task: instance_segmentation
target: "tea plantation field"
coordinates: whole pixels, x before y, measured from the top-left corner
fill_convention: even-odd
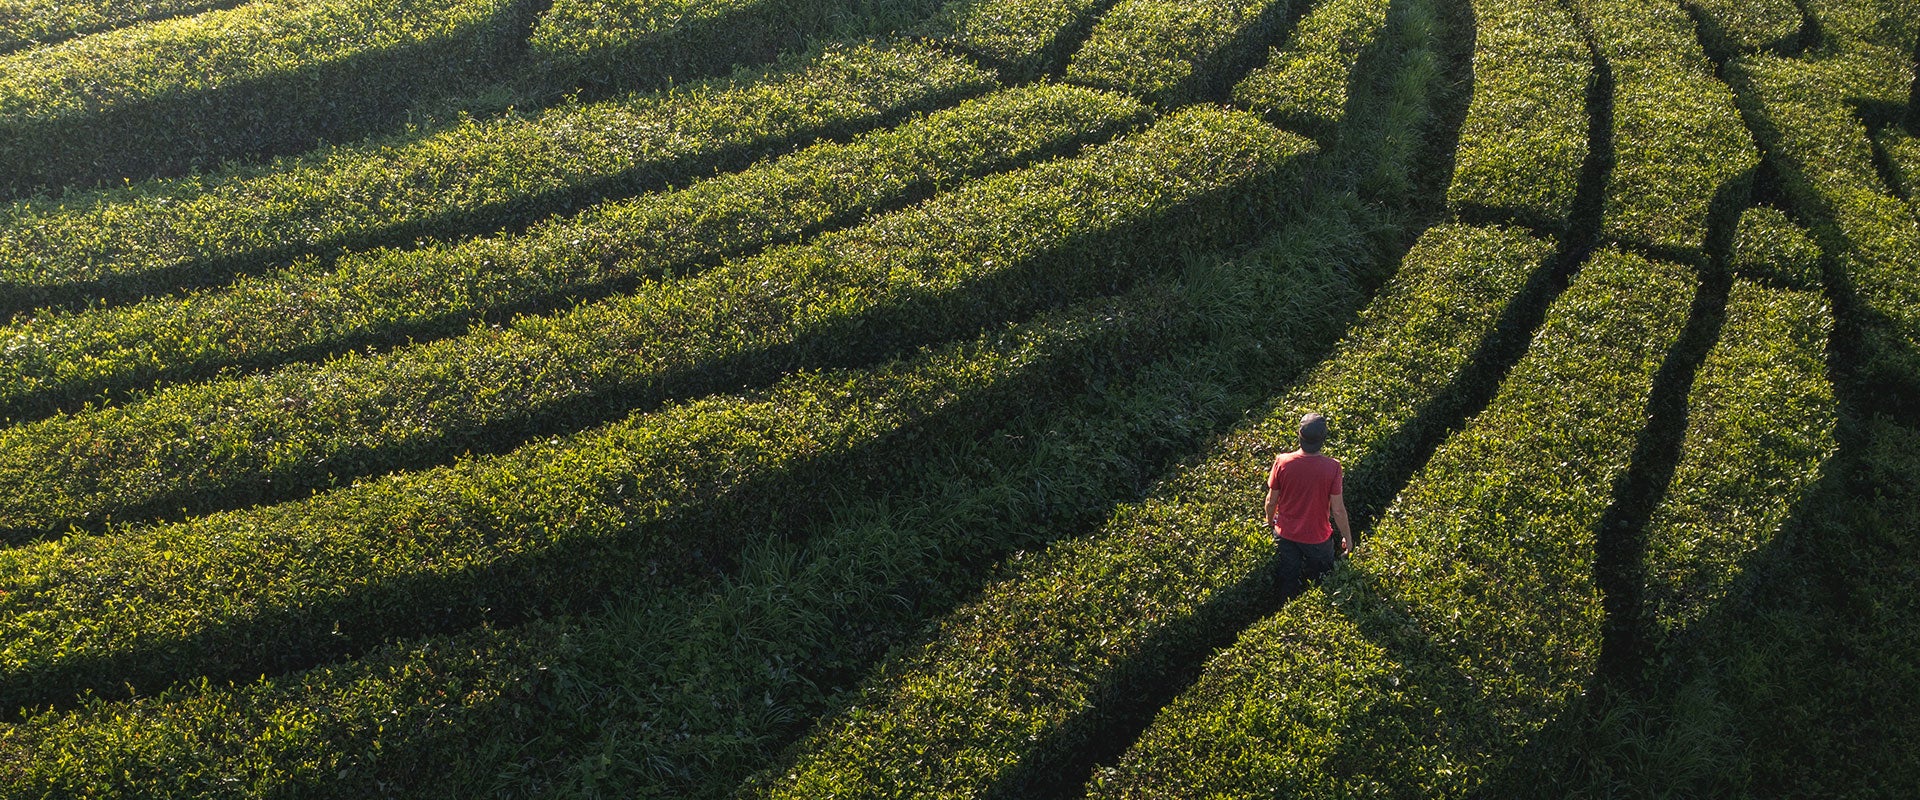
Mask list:
[[[0,798],[622,798],[1911,797],[1920,792],[1920,26],[1916,0],[0,0]],[[1360,547],[1304,595],[1281,596],[1261,507],[1266,469],[1307,410],[1329,414]]]

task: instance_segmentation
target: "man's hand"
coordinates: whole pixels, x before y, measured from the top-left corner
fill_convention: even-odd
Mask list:
[[[1350,533],[1345,533],[1341,536],[1340,543],[1340,555],[1344,556],[1349,554],[1352,551],[1354,544]]]

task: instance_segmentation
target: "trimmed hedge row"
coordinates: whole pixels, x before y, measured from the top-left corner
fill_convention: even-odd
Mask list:
[[[1703,31],[1716,45],[1730,51],[1742,52],[1791,49],[1798,44],[1806,21],[1793,0],[1685,0],[1686,4],[1698,12]]]
[[[937,7],[937,0],[555,0],[534,26],[528,43],[546,91],[567,91],[577,86],[619,89],[656,86],[674,81],[725,73],[740,64],[766,63],[819,37],[846,40],[890,34],[922,23]]]
[[[1908,101],[1913,68],[1907,52],[1836,39],[1832,50],[1808,62],[1762,54],[1743,57],[1729,64],[1725,72],[1756,125],[1795,205],[1819,216],[1807,220],[1823,251],[1835,260],[1858,313],[1852,315],[1864,345],[1853,367],[1853,377],[1883,409],[1912,408],[1911,398],[1920,397],[1920,224],[1911,205],[1890,194],[1874,164],[1870,135],[1850,103],[1869,101],[1895,106]]]
[[[1671,0],[1574,0],[1573,6],[1584,17],[1613,73],[1613,156],[1601,219],[1602,234],[1618,241],[1644,246],[1678,260],[1704,264],[1710,216],[1733,214],[1745,205],[1751,175],[1760,157],[1735,105],[1731,90],[1715,76],[1697,38],[1691,19]]]
[[[1074,35],[1091,27],[1094,14],[1109,7],[1113,0],[947,0],[927,27],[926,34],[948,42],[965,52],[986,61],[1010,81],[1031,80],[1065,62],[1076,44]]]
[[[1895,188],[1913,203],[1920,203],[1920,138],[1898,127],[1886,126],[1875,134],[1876,143],[1885,154],[1897,184]]]
[[[38,412],[113,390],[209,374],[226,365],[266,363],[361,342],[440,333],[489,311],[554,302],[751,251],[929,193],[971,176],[997,171],[1100,137],[1146,117],[1146,108],[1129,98],[1079,88],[1041,85],[992,95],[846,144],[822,144],[748,170],[716,177],[682,190],[601,206],[571,218],[544,223],[525,235],[348,255],[325,269],[310,263],[213,291],[116,308],[48,315],[0,331],[0,417]]]
[[[1780,210],[1763,206],[1747,209],[1740,218],[1736,229],[1732,265],[1737,275],[1779,287],[1804,290],[1818,290],[1822,287],[1821,252],[1808,231],[1791,220]]]
[[[470,120],[441,131],[410,133],[367,145],[326,149],[263,167],[250,167],[13,207],[0,224],[0,316],[47,303],[69,303],[94,297],[139,297],[219,280],[278,261],[355,246],[409,241],[417,234],[488,230],[540,217],[599,196],[649,188],[710,170],[738,168],[754,155],[796,140],[845,134],[913,110],[949,103],[990,87],[992,76],[921,44],[828,49],[807,60],[659,93],[479,122]]]
[[[0,707],[10,708],[126,686],[152,689],[188,675],[236,676],[283,670],[366,648],[390,637],[451,629],[487,621],[590,608],[614,587],[636,594],[665,589],[730,558],[756,532],[814,501],[813,485],[867,450],[901,437],[930,419],[969,408],[978,425],[992,425],[978,407],[1031,394],[1051,378],[1047,363],[1143,324],[1134,314],[1064,316],[907,362],[864,372],[800,374],[759,395],[713,397],[674,405],[579,434],[530,444],[508,454],[369,481],[292,503],[200,517],[183,523],[80,536],[0,551]],[[954,435],[985,434],[958,423]]]
[[[524,0],[262,0],[235,8],[139,26],[0,57],[0,196],[59,186],[114,181],[210,166],[224,159],[295,152],[311,147],[316,139],[356,138],[387,124],[416,102],[488,80],[515,56],[529,13]]]
[[[1460,131],[1448,201],[1455,210],[1471,219],[1504,219],[1547,230],[1560,231],[1568,226],[1577,183],[1588,152],[1590,120],[1585,102],[1594,78],[1593,56],[1575,20],[1561,4],[1502,0],[1474,0],[1472,5],[1477,24],[1473,64],[1473,94]]]
[[[1909,0],[1805,0],[1805,8],[1819,24],[1822,33],[1830,38],[1836,36],[1854,39],[1864,43],[1891,48],[1904,53],[1910,52],[1920,32],[1920,17]]]
[[[1167,107],[1190,104],[1225,94],[1242,72],[1254,66],[1267,44],[1280,33],[1280,27],[1294,4],[1306,0],[1121,0],[1099,20],[1088,39],[1068,64],[1065,75],[1067,82],[1131,93]]]
[[[1643,613],[1651,622],[1658,642],[1666,642],[1719,606],[1751,557],[1778,536],[1836,450],[1834,428],[1839,414],[1833,388],[1826,379],[1828,339],[1833,319],[1824,297],[1814,292],[1771,289],[1737,280],[1731,289],[1720,338],[1697,373],[1688,401],[1687,430],[1667,495],[1655,509],[1647,528],[1646,579]]]
[[[1244,633],[1237,645],[1215,657],[1197,683],[1163,711],[1117,766],[1097,774],[1090,798],[1385,794],[1428,797],[1465,795],[1516,757],[1532,734],[1560,717],[1588,683],[1599,651],[1602,603],[1594,581],[1595,529],[1609,503],[1614,480],[1626,470],[1656,373],[1681,331],[1695,287],[1690,270],[1604,250],[1591,259],[1550,309],[1542,328],[1489,407],[1443,445],[1406,487],[1345,569]]]
[[[924,439],[926,470],[895,491],[840,490],[845,481],[822,481],[817,489],[836,510],[795,535],[777,528],[742,554],[743,567],[709,592],[664,592],[625,602],[572,628],[543,623],[504,633],[485,630],[382,649],[350,663],[237,687],[177,688],[168,695],[38,716],[22,726],[0,726],[0,749],[27,756],[0,759],[28,766],[10,786],[22,797],[61,792],[147,798],[193,779],[205,796],[254,797],[279,789],[319,796],[359,797],[396,792],[591,793],[613,785],[634,796],[727,798],[744,772],[759,768],[889,645],[912,637],[921,618],[970,594],[986,565],[1005,552],[1096,522],[1174,454],[1194,449],[1268,393],[1273,377],[1302,370],[1326,345],[1306,342],[1285,325],[1358,304],[1350,279],[1384,268],[1365,241],[1380,223],[1336,213],[1296,223],[1259,258],[1219,275],[1203,269],[1179,291],[1185,322],[1212,337],[1143,368],[1135,359],[1192,335],[1183,327],[1134,326],[1133,344],[1095,338],[1085,379],[1101,387],[1066,404],[1048,398],[1057,376],[993,436]],[[1105,320],[1114,314],[1095,305],[1074,317]],[[1302,291],[1307,283],[1325,284],[1327,292]]]
[[[1390,0],[1324,0],[1301,19],[1285,47],[1271,48],[1267,62],[1234,87],[1232,95],[1236,105],[1262,114],[1281,125],[1306,133],[1324,141],[1345,118],[1348,92],[1354,68],[1362,52],[1371,47],[1386,25]]]
[[[0,53],[162,18],[183,15],[231,5],[235,0],[8,0],[0,3]]]
[[[1236,433],[1154,491],[1146,501],[1117,509],[1099,534],[1056,544],[984,591],[984,597],[949,616],[929,644],[888,667],[883,677],[865,688],[849,710],[808,739],[792,769],[755,794],[773,797],[875,796],[971,796],[987,785],[1004,785],[1016,764],[1025,772],[1046,771],[1030,751],[1037,739],[1084,738],[1100,726],[1083,717],[1128,691],[1122,672],[1145,684],[1158,681],[1160,662],[1177,654],[1195,619],[1221,613],[1214,606],[1247,602],[1254,573],[1272,553],[1271,541],[1258,521],[1259,489],[1278,440],[1286,440],[1302,408],[1325,409],[1334,415],[1336,439],[1329,452],[1371,465],[1411,455],[1374,448],[1422,421],[1416,418],[1469,361],[1508,303],[1549,258],[1552,244],[1510,231],[1450,226],[1430,230],[1408,256],[1398,274],[1320,369],[1275,405],[1259,424]],[[1323,314],[1326,324],[1337,324],[1342,314]]]
[[[1192,328],[1214,323],[1204,304],[1153,285],[1117,302],[1099,301],[1023,324],[993,342],[1073,342],[1085,365],[1040,369],[1052,374],[1013,401],[1014,419],[955,422],[996,428],[993,436],[936,436],[899,443],[932,468],[900,475],[901,491],[873,492],[825,479],[814,490],[835,507],[831,520],[732,530],[752,540],[739,571],[709,590],[638,593],[591,618],[429,638],[381,648],[354,661],[240,686],[180,685],[159,696],[38,714],[20,726],[0,726],[0,758],[24,768],[0,786],[0,797],[66,793],[143,798],[188,781],[208,796],[253,797],[267,788],[338,797],[508,787],[517,792],[581,792],[615,783],[640,796],[722,798],[794,734],[793,723],[824,712],[834,682],[913,630],[923,602],[936,607],[968,592],[989,555],[1043,540],[1133,494],[1155,451],[1185,449],[1237,415],[1248,395],[1230,390],[1253,375],[1230,366],[1258,341],[1238,329],[1220,341],[1191,345]],[[1266,291],[1285,292],[1284,319],[1312,320],[1357,302],[1349,276],[1364,269],[1364,225],[1301,224],[1269,257],[1244,267]],[[1298,370],[1313,354],[1288,325],[1273,325],[1259,361],[1273,369]],[[1275,313],[1277,298],[1218,297],[1254,317]],[[1054,392],[1078,392],[1090,380],[1102,388],[1060,404]],[[830,388],[848,374],[833,373],[814,382]],[[1073,353],[1052,353],[1048,360],[1072,362]],[[1167,342],[1189,342],[1166,358]]]
[[[377,355],[348,354],[321,364],[293,365],[271,374],[168,388],[128,404],[0,429],[0,531],[45,532],[217,497],[216,505],[274,497],[350,476],[448,458],[486,442],[540,434],[552,419],[591,420],[673,396],[764,380],[804,366],[866,359],[1081,294],[1127,284],[1160,253],[1187,243],[1221,242],[1250,225],[1268,186],[1314,145],[1245,114],[1193,109],[1081,156],[993,177],[851,230],[726,264],[687,279],[661,282],[551,318],[523,318],[507,328],[478,326],[465,336]]]

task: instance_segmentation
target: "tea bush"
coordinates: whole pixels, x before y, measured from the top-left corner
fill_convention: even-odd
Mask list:
[[[1815,290],[1822,285],[1820,249],[1807,230],[1794,222],[1778,209],[1763,206],[1751,208],[1742,213],[1736,228],[1732,265],[1736,273],[1747,278],[1790,289]]]
[[[1690,263],[1705,263],[1709,218],[1717,214],[1728,218],[1744,205],[1751,173],[1759,164],[1758,153],[1735,106],[1731,90],[1717,79],[1694,33],[1693,23],[1675,3],[1638,0],[1575,0],[1574,6],[1585,18],[1612,73],[1613,156],[1605,197],[1601,225],[1603,234],[1617,241],[1636,244]]]
[[[1110,7],[1112,0],[951,0],[943,4],[926,27],[926,33],[984,61],[1000,72],[1004,80],[1032,80],[1063,65],[1100,12]]]
[[[99,298],[123,300],[209,283],[309,255],[324,257],[343,248],[411,242],[420,235],[453,238],[529,222],[608,196],[631,194],[718,170],[744,167],[753,157],[818,137],[844,136],[917,110],[944,105],[988,89],[992,76],[920,44],[837,47],[759,71],[601,103],[560,105],[547,110],[415,131],[358,145],[324,148],[265,166],[235,167],[196,176],[16,205],[0,221],[0,316],[46,304],[73,304]]]
[[[278,155],[308,149],[316,140],[358,138],[392,123],[414,105],[451,93],[476,90],[512,61],[519,48],[527,10],[524,0],[264,0],[229,9],[129,28],[0,57],[0,197],[47,188],[121,181],[214,166],[224,159]]]
[[[1233,100],[1238,106],[1262,113],[1277,123],[1324,140],[1345,116],[1353,70],[1362,53],[1375,42],[1386,23],[1389,3],[1384,0],[1326,0],[1315,7],[1302,18],[1285,47],[1271,47],[1267,62],[1234,87]]]
[[[529,43],[544,90],[564,92],[583,85],[602,91],[655,86],[679,80],[724,73],[741,64],[764,64],[817,38],[848,40],[905,29],[926,18],[938,5],[932,0],[555,0],[533,27]]]
[[[1094,87],[1132,93],[1165,106],[1176,106],[1224,95],[1243,72],[1253,66],[1270,41],[1280,33],[1279,26],[1297,0],[1121,0],[1096,23],[1090,37],[1067,66],[1066,80]]]
[[[682,190],[597,206],[576,216],[542,223],[524,235],[347,255],[325,268],[309,263],[211,291],[108,309],[45,315],[0,330],[0,409],[21,413],[110,391],[209,374],[224,366],[277,362],[303,354],[446,331],[483,314],[606,293],[643,278],[684,272],[726,256],[743,254],[913,199],[973,176],[1019,165],[1144,119],[1146,110],[1135,101],[1076,88],[1040,86],[989,96],[847,144],[824,143],[744,171],[717,176]]]
[[[81,0],[11,0],[0,6],[0,53],[53,42],[148,21],[189,14],[230,5],[233,0]]]
[[[370,647],[389,637],[449,630],[486,621],[590,609],[613,586],[634,595],[667,590],[727,559],[762,524],[809,506],[813,482],[853,461],[853,453],[905,436],[931,418],[1008,402],[1050,377],[1048,364],[1136,322],[1124,315],[1107,318],[1068,317],[875,370],[796,374],[761,394],[702,398],[493,457],[464,458],[449,466],[371,480],[295,502],[200,517],[177,524],[123,529],[0,551],[0,706],[10,708],[127,686],[156,688],[196,675],[239,676],[286,670]],[[885,473],[885,458],[865,467]]]
[[[1552,231],[1567,228],[1580,171],[1587,156],[1589,120],[1587,98],[1595,80],[1593,58],[1575,19],[1559,3],[1534,3],[1515,0],[1477,0],[1471,5],[1477,25],[1473,62],[1473,94],[1454,155],[1454,174],[1448,192],[1449,205],[1470,218],[1508,220]]]
[[[1547,319],[1490,404],[1438,449],[1406,486],[1345,568],[1245,633],[1233,647],[1216,656],[1196,684],[1167,707],[1116,767],[1097,775],[1091,797],[1243,796],[1252,794],[1437,796],[1467,794],[1519,754],[1523,742],[1567,710],[1591,676],[1599,650],[1600,598],[1593,576],[1596,530],[1617,477],[1626,471],[1654,378],[1686,319],[1696,283],[1689,270],[1604,250],[1591,258],[1548,311]]]
[[[1835,455],[1836,398],[1826,376],[1831,313],[1824,298],[1811,292],[1768,288],[1738,280],[1731,290],[1719,338],[1696,375],[1688,400],[1687,429],[1669,487],[1647,526],[1645,613],[1660,644],[1726,603],[1730,587],[1756,552],[1770,544],[1810,492],[1825,463]]]
[[[1890,193],[1874,163],[1871,137],[1851,102],[1906,103],[1910,97],[1913,65],[1907,52],[1839,38],[1832,51],[1806,61],[1759,53],[1730,62],[1726,72],[1779,170],[1785,190],[1799,208],[1815,212],[1807,221],[1822,250],[1837,263],[1851,302],[1859,305],[1856,321],[1863,347],[1850,369],[1879,407],[1912,412],[1911,398],[1920,396],[1920,223],[1910,205]]]
[[[1325,363],[1252,426],[1236,432],[1140,502],[1118,508],[1098,533],[1061,543],[1017,564],[1014,574],[987,588],[980,599],[948,616],[927,645],[907,655],[852,701],[852,708],[806,742],[796,765],[764,792],[769,797],[891,796],[911,791],[940,796],[970,796],[979,785],[1004,785],[1012,768],[1046,772],[1031,750],[1039,739],[1088,737],[1100,724],[1083,716],[1134,690],[1163,680],[1164,664],[1191,648],[1202,620],[1224,613],[1216,606],[1250,603],[1263,593],[1249,586],[1272,552],[1257,511],[1266,469],[1303,409],[1326,410],[1338,422],[1329,453],[1356,462],[1395,457],[1369,448],[1410,425],[1467,363],[1506,305],[1541,266],[1551,247],[1519,233],[1447,226],[1429,232],[1407,257],[1398,274]],[[1323,325],[1338,321],[1338,313],[1327,311]]]
[[[1718,46],[1733,51],[1784,50],[1798,45],[1806,21],[1793,0],[1688,0],[1688,5],[1697,11],[1705,35]]]
[[[665,280],[552,317],[524,317],[508,327],[478,326],[463,336],[375,355],[352,354],[260,375],[163,389],[125,404],[0,429],[0,528],[17,536],[162,510],[170,503],[235,504],[425,460],[439,461],[485,443],[542,435],[542,417],[589,421],[675,396],[763,381],[796,369],[877,357],[1077,296],[1124,286],[1156,264],[1132,261],[1137,240],[1165,247],[1226,240],[1260,218],[1244,205],[1284,179],[1289,164],[1314,146],[1244,114],[1197,109],[1172,115],[1144,131],[1071,158],[996,176],[849,230],[728,263],[689,278]]]

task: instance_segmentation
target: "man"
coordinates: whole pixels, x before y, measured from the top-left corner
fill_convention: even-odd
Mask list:
[[[1327,436],[1327,419],[1319,413],[1308,413],[1302,418],[1298,433],[1300,449],[1277,456],[1270,473],[1264,510],[1278,547],[1280,587],[1284,597],[1298,595],[1306,581],[1318,578],[1332,568],[1335,554],[1329,517],[1340,532],[1339,554],[1350,552],[1353,542],[1343,498],[1343,470],[1338,460],[1319,454]]]

